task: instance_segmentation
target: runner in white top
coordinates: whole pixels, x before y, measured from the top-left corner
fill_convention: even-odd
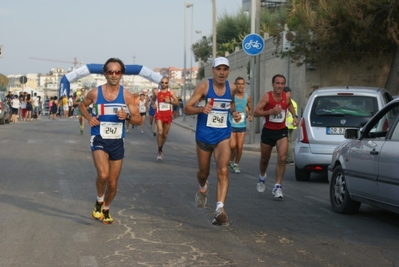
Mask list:
[[[145,121],[147,110],[147,101],[144,93],[141,93],[139,98],[138,105],[139,112],[142,119],[141,126],[141,134],[145,133],[144,132]]]

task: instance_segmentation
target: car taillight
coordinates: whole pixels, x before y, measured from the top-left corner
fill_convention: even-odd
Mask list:
[[[389,123],[387,119],[385,119],[385,122],[384,120],[382,131],[387,131],[389,126]]]
[[[301,129],[300,134],[300,141],[303,143],[309,143],[307,134],[305,122],[304,118],[302,118],[300,124]]]

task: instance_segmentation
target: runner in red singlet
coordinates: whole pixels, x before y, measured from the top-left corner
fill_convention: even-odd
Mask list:
[[[157,160],[162,160],[163,154],[163,145],[165,144],[172,120],[173,116],[173,104],[178,104],[178,99],[174,91],[168,87],[169,81],[168,77],[163,77],[160,83],[162,89],[153,89],[153,96],[151,101],[153,106],[155,110],[155,118],[158,132],[157,141],[158,147],[158,151]]]

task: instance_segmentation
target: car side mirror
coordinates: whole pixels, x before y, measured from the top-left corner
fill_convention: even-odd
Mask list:
[[[357,129],[346,129],[344,134],[344,138],[349,139],[358,139],[359,137],[359,130]]]

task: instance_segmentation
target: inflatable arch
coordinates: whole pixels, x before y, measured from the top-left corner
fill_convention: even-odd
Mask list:
[[[70,92],[70,83],[75,81],[90,74],[103,74],[103,64],[87,64],[87,65],[77,68],[66,74],[61,78],[59,92],[59,97],[64,95],[69,96]],[[159,84],[163,76],[141,65],[125,65],[125,75],[138,75],[151,81],[158,84]]]

